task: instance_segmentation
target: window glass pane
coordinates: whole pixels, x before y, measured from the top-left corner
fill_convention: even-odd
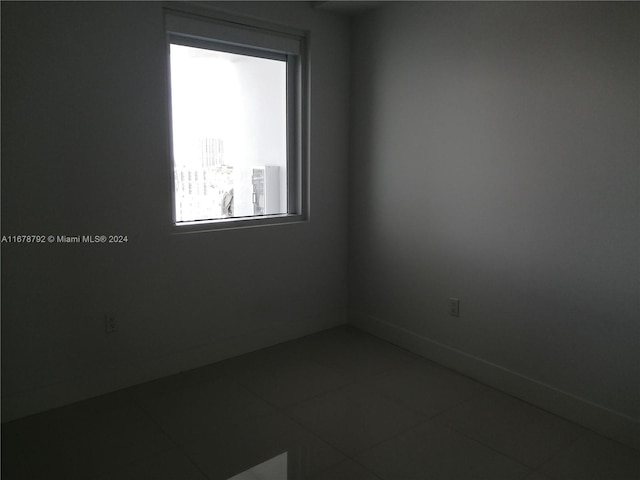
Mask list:
[[[287,213],[287,178],[286,61],[261,58],[175,44],[170,44],[170,51],[173,153],[175,180],[175,211],[177,223],[204,220],[256,216]]]

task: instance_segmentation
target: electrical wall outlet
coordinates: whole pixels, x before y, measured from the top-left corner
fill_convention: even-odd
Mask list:
[[[104,316],[105,331],[107,333],[113,333],[117,331],[117,326],[115,318],[115,315],[111,314],[108,314]]]
[[[459,311],[460,303],[459,299],[453,297],[449,299],[449,313],[450,315],[455,317],[459,317]]]

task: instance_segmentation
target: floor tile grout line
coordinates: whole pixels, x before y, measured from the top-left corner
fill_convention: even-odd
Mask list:
[[[355,459],[366,452],[372,450],[385,443],[392,441],[401,436],[408,434],[413,430],[416,430],[422,427],[431,421],[431,419],[424,419],[418,423],[399,432],[397,432],[391,436],[379,441],[372,445],[360,451],[353,455],[348,456],[350,459],[356,461]]]
[[[182,444],[167,431],[163,427],[144,406],[139,403],[135,396],[128,392],[133,402],[139,410],[143,412],[152,423],[157,426],[160,431],[166,436],[173,445],[173,448],[165,451],[166,452],[173,450],[180,452],[189,462],[205,479],[210,480],[209,477],[189,455]],[[159,452],[155,454],[163,453],[164,452]]]
[[[381,477],[371,470],[371,469],[364,465],[360,462],[354,457],[355,458],[351,458],[350,460],[359,466],[372,475],[377,479],[383,480],[382,477]]]
[[[326,395],[364,383],[391,371],[403,368],[408,363],[412,361],[420,362],[420,359],[411,359],[401,364],[380,372],[363,380],[356,380],[350,379],[348,383],[301,400],[294,403],[281,406],[275,404],[227,372],[221,371],[220,374],[247,392],[263,401],[275,409],[275,411],[281,413],[302,427],[309,433],[313,433],[295,419],[289,412],[292,409],[301,404]],[[427,419],[428,420],[436,419],[448,412],[480,397],[489,394],[493,391],[501,392],[483,383],[472,380],[484,386],[484,389],[468,399],[450,407]],[[400,401],[389,397],[379,392],[374,392],[381,397],[413,412],[422,415],[424,418],[425,415]],[[475,441],[514,460],[520,462],[507,454],[488,445],[477,439],[470,437],[463,432],[457,430],[453,427],[447,425],[448,427],[470,439]],[[291,353],[298,357],[303,358],[316,364],[327,368],[331,368],[318,362],[312,357],[308,357],[293,351]],[[536,407],[516,397],[509,396],[517,401],[522,402],[536,409]],[[555,454],[537,467],[531,467],[526,464],[527,468],[538,468],[555,456]],[[270,363],[271,365],[279,360],[273,359]],[[584,434],[573,440],[576,441],[584,435]],[[270,348],[276,348],[279,346],[267,347]],[[171,439],[175,444],[175,439]],[[452,371],[453,373],[458,374],[457,372]],[[557,417],[563,420],[563,417]]]
[[[411,411],[429,419],[434,419],[443,415],[450,411],[476,399],[487,391],[483,389],[470,397],[445,408],[445,409],[431,415],[428,415],[419,410],[400,399],[394,398],[382,392],[376,390],[372,390],[376,393],[386,399],[396,403],[404,408],[411,410]]]
[[[306,433],[325,445],[335,449],[348,459],[349,456],[317,435],[302,425],[284,411],[287,407],[279,407],[235,378],[232,374],[221,370],[218,376],[223,377],[251,396],[264,402],[275,410],[258,417],[265,417],[279,413],[284,415],[288,419],[296,423]],[[135,397],[128,392],[129,395],[138,408],[144,412],[161,430],[171,441],[179,451],[185,455],[194,466],[205,478],[209,479],[208,475],[199,467],[195,461],[184,448],[182,444],[170,435],[155,419],[138,401]],[[348,384],[337,387],[334,391],[355,384],[355,381],[350,379]],[[317,395],[320,396],[329,392],[325,392]]]
[[[536,471],[549,477],[556,478],[555,475],[547,473],[541,470],[543,468],[550,463],[561,457],[561,455],[570,450],[575,445],[580,441],[585,438],[591,433],[588,430],[583,433],[579,435],[573,440],[569,442],[557,451],[542,463],[536,467]],[[606,438],[601,436],[597,434],[595,434],[599,437]]]
[[[333,444],[327,440],[324,440],[293,416],[291,411],[303,404],[328,395],[334,394],[342,390],[347,390],[351,388],[356,388],[376,376],[385,374],[396,369],[402,368],[402,366],[398,366],[379,372],[372,377],[368,377],[363,380],[359,380],[351,379],[349,383],[328,391],[316,395],[291,405],[281,407],[279,411],[306,431],[338,451],[350,460],[354,460],[355,456],[359,455],[362,451],[352,455],[344,451],[338,446]],[[393,435],[393,436],[376,443],[377,445],[419,426],[430,420],[423,414],[398,403],[393,399],[387,398],[378,392],[372,391],[372,393],[387,401],[389,401],[420,416],[424,420],[417,424]]]
[[[168,448],[160,450],[156,452],[146,454],[131,461],[124,464],[118,465],[101,472],[96,475],[78,480],[94,480],[120,471],[151,458],[171,451],[176,450],[176,445]]]
[[[507,396],[511,399],[516,401],[552,417],[568,423],[584,433],[579,434],[573,439],[552,454],[551,456],[535,467],[530,467],[537,471],[545,465],[557,457],[563,452],[567,450],[583,438],[590,434],[614,442],[623,447],[633,448],[604,436],[566,418],[548,411],[510,394],[487,385],[488,388],[474,398],[464,402],[457,407],[476,400],[483,395],[489,395],[496,392],[503,395]],[[470,438],[474,438],[450,425],[445,423],[440,420],[441,424],[445,425],[454,430]],[[453,409],[449,409],[432,418],[438,422],[438,419]],[[474,439],[477,441],[484,444],[480,439]],[[485,445],[492,448],[490,445],[486,444]]]
[[[267,403],[278,411],[283,411],[295,407],[295,406],[323,395],[337,391],[357,383],[355,380],[343,376],[347,382],[347,383],[333,387],[330,389],[313,395],[297,401],[291,404],[286,404],[281,406],[277,405],[270,400],[266,398],[260,393],[254,390],[243,382],[233,377],[228,378],[243,388],[243,389]]]
[[[304,430],[308,434],[334,449],[346,458],[348,459],[352,458],[348,454],[341,449],[337,447],[337,446],[321,437],[316,433],[303,424],[297,419],[291,415],[290,415],[285,412],[280,412],[288,419]]]
[[[336,393],[341,390],[351,388],[358,383],[350,379],[349,383],[332,388],[323,392],[320,392],[312,396],[295,402],[291,404],[283,405],[277,409],[288,416],[287,411],[294,409],[305,403],[315,400],[324,396]]]
[[[301,428],[306,434],[311,436],[321,443],[335,449],[346,458],[350,458],[346,454],[302,425],[284,411],[284,407],[279,407],[241,383],[232,376],[225,372],[220,372],[220,375],[224,377],[245,392],[255,398],[267,404],[274,409],[273,411],[255,416],[249,418],[262,418],[272,416],[279,414],[284,415],[285,418],[293,422]],[[188,452],[185,448],[187,444],[183,445],[172,438],[173,442],[177,442],[179,450],[185,454],[191,463],[209,480],[210,478],[197,464],[195,460]]]
[[[373,480],[384,480],[380,476],[376,474],[370,469],[353,458],[346,457],[348,458],[339,462],[332,466],[322,470],[314,474],[312,478],[320,477],[335,468],[341,465],[346,463],[351,462],[355,464],[359,467],[363,469],[375,479]]]
[[[180,445],[179,450],[188,460],[190,464],[194,466],[198,472],[202,475],[204,479],[209,480],[214,480],[200,467],[196,461],[189,453],[186,449],[185,446],[181,446]]]
[[[377,377],[384,375],[404,367],[409,363],[416,360],[412,359],[408,359],[400,364],[388,368],[384,368],[377,372],[366,376],[364,379],[356,378],[352,375],[330,365],[319,362],[316,357],[308,357],[309,360],[340,375],[349,381],[345,384],[314,395],[308,398],[289,405],[283,406],[282,409],[288,409],[305,402],[325,395],[330,393],[334,393],[339,390],[344,389],[369,382]]]
[[[288,417],[295,419],[288,411],[290,411],[300,406],[305,403],[315,400],[322,397],[337,393],[342,390],[346,390],[356,388],[364,382],[353,381],[348,384],[344,385],[323,393],[320,393],[309,398],[291,405],[283,407],[279,410]],[[400,403],[394,399],[388,398],[379,392],[373,390],[368,393],[373,394],[402,408],[408,410],[412,413],[416,414],[424,419],[428,417],[422,413]]]
[[[507,453],[500,450],[460,430],[459,430],[452,426],[439,422],[434,419],[434,423],[440,426],[448,429],[463,436],[469,440],[490,450],[501,455],[502,456],[523,466],[529,470],[528,475],[534,472],[538,468],[525,464],[523,461],[516,458]]]
[[[363,384],[380,375],[383,375],[397,369],[401,368],[411,360],[399,365],[385,369],[368,376],[364,379],[356,379],[352,376],[341,371],[331,366],[326,365],[318,361],[312,357],[303,357],[307,360],[317,365],[330,370],[338,374],[345,379],[347,383],[332,388],[297,401],[293,403],[280,406],[275,405],[265,398],[258,392],[254,390],[244,382],[236,378],[230,374],[226,374],[230,379],[243,386],[247,390],[276,408],[283,411],[292,408],[303,403],[328,394],[360,384]]]
[[[317,394],[297,402],[280,407],[280,410],[287,410],[295,407],[301,404],[319,397],[358,385],[363,385],[363,389],[369,383],[382,376],[407,367],[411,363],[422,363],[420,358],[408,359],[400,364],[382,370],[363,379],[350,379],[349,383]],[[404,402],[400,400],[387,395],[373,388],[369,389],[376,394],[383,398],[424,417],[432,418],[438,416],[458,407],[467,402],[475,399],[487,392],[494,389],[481,382],[465,377],[482,386],[483,388],[468,398],[447,408],[443,411],[431,416],[428,416]],[[442,368],[448,371],[455,375],[460,375],[458,373],[434,363],[434,368]],[[334,369],[332,367],[326,366],[326,368]],[[343,373],[336,369],[333,371]],[[320,364],[318,361],[314,363]],[[429,363],[433,363],[428,360]]]
[[[627,447],[640,452],[640,450],[630,445],[625,444],[594,431],[567,418],[533,404],[525,400],[483,382],[424,356],[418,354],[410,350],[392,342],[360,329],[356,326],[350,325],[350,328],[354,329],[364,335],[388,344],[402,351],[407,353],[415,358],[409,360],[397,366],[371,376],[371,379],[397,369],[404,367],[410,362],[420,363],[425,362],[432,364],[434,366],[455,374],[482,385],[484,389],[474,396],[444,411],[438,413],[432,418],[436,418],[455,408],[459,407],[468,402],[472,401],[489,392],[497,392],[508,396],[533,408],[566,422],[570,423],[578,428],[587,431],[577,437],[575,441],[585,436],[588,432],[613,442],[623,447]],[[403,404],[405,408],[412,408],[407,405]]]
[[[328,470],[343,462],[351,461],[370,472],[368,468],[356,460],[358,456],[377,447],[430,423],[446,428],[525,467],[529,471],[527,475],[536,472],[547,476],[556,477],[541,470],[546,465],[558,458],[565,452],[590,435],[610,441],[627,448],[633,448],[602,435],[556,414],[547,411],[530,403],[426,358],[418,356],[410,351],[404,350],[414,357],[406,360],[395,366],[383,369],[372,375],[366,375],[362,378],[345,374],[339,370],[319,362],[312,356],[300,351],[295,351],[290,347],[289,353],[342,375],[348,383],[316,394],[310,397],[282,406],[276,405],[227,372],[221,371],[215,372],[216,378],[224,378],[243,391],[269,405],[274,410],[257,417],[280,414],[297,425],[306,433],[325,445],[331,446],[346,458],[323,471]],[[320,437],[294,418],[290,412],[297,407],[306,402],[347,389],[362,386],[366,389],[366,383],[388,373],[405,368],[412,362],[418,363],[423,361],[480,384],[484,388],[466,399],[430,416],[424,414],[405,404],[401,400],[389,397],[375,390],[370,392],[393,404],[419,415],[423,419],[415,425],[406,428],[354,454],[350,454]],[[444,422],[441,417],[453,410],[492,393],[497,392],[542,412],[579,427],[582,431],[576,437],[557,449],[545,460],[535,467],[528,465],[508,454]],[[123,397],[127,400],[127,405],[131,404],[136,412],[143,414],[168,440],[171,445],[156,452],[141,455],[132,461],[99,474],[103,475],[118,471],[157,455],[175,450],[185,456],[204,478],[210,478],[197,464],[185,449],[184,445],[167,432],[151,413],[129,389],[136,388],[132,386],[121,390],[125,390]],[[377,337],[369,335],[402,350],[402,348]],[[226,361],[224,360],[197,368],[204,368]],[[266,347],[275,349],[290,342],[283,344]],[[269,365],[279,362],[277,358],[270,361]],[[21,452],[27,450],[26,446],[20,445]],[[340,343],[347,342],[351,339],[343,339]],[[178,372],[178,376],[188,372]],[[181,390],[174,387],[171,391]],[[317,471],[314,475],[322,473]]]
[[[276,405],[256,391],[227,372],[221,373],[248,392],[275,408],[277,412],[281,413],[301,427],[308,433],[321,440],[325,443],[335,448],[348,458],[352,459],[363,452],[352,455],[342,450],[337,446],[319,437],[296,419],[289,411],[305,402],[365,383],[376,377],[380,376],[395,370],[398,370],[413,362],[419,363],[421,358],[409,358],[397,365],[380,371],[364,379],[350,379],[349,383],[342,385],[330,390],[319,393],[315,395],[291,404],[280,406]],[[389,402],[406,409],[422,417],[423,421],[413,426],[396,433],[392,436],[378,442],[373,446],[369,447],[363,451],[390,440],[409,431],[413,428],[417,428],[433,419],[435,417],[428,417],[422,413],[395,399],[387,397],[379,392],[371,391],[378,396]],[[315,356],[306,356],[297,352],[291,351],[295,356],[302,357],[316,364],[340,373],[340,371],[322,363],[317,361]],[[450,410],[485,393],[489,387],[484,384],[476,381],[486,388],[469,399],[453,406],[446,411]],[[279,360],[275,359],[268,363],[271,365]],[[433,364],[437,367],[445,368],[437,364]],[[270,348],[277,348],[277,346],[269,347]],[[346,338],[342,343],[348,341]],[[459,375],[457,372],[452,372]]]
[[[449,424],[444,422],[440,418],[447,412],[443,412],[431,419],[438,424],[448,428],[482,445],[526,466],[533,471],[538,471],[544,465],[556,457],[563,451],[568,449],[586,435],[588,433],[583,433],[579,435],[574,439],[570,441],[552,454],[551,456],[535,467],[525,464],[520,460],[511,456],[511,454],[504,452],[481,440],[472,436],[465,432]],[[491,392],[484,391],[483,395],[490,393]],[[516,400],[523,401],[516,398]],[[527,405],[532,406],[526,402]]]
[[[369,449],[384,442],[409,431],[414,428],[417,428],[430,420],[424,419],[424,415],[420,415],[423,417],[422,421],[415,425],[407,428],[385,439],[378,442],[373,446],[367,448],[355,454],[351,454],[343,450],[342,448],[323,438],[303,424],[297,419],[291,415],[290,415],[285,412],[283,412],[290,420],[294,422],[302,428],[308,433],[319,439],[324,443],[330,446],[338,451],[348,459],[353,460],[356,456]]]
[[[488,388],[486,388],[480,391],[476,394],[467,399],[464,400],[459,403],[444,410],[438,413],[431,417],[431,418],[435,420],[453,411],[454,409],[462,407],[462,406],[477,400],[482,397],[491,393],[492,389],[484,384],[481,384]]]
[[[309,357],[309,361],[310,360],[319,365],[345,377],[349,377],[354,383],[364,381],[360,379],[355,379],[358,375],[351,372],[346,372],[338,368],[334,365],[320,361],[319,361],[317,357]],[[407,360],[398,365],[392,366],[380,369],[380,370],[366,375],[366,379],[374,378],[375,377],[392,371],[403,366],[412,360]]]
[[[238,387],[246,393],[259,400],[267,404],[271,408],[273,408],[274,412],[271,412],[265,415],[270,415],[279,411],[279,407],[269,400],[265,398],[257,392],[256,392],[249,387],[243,383],[232,377],[227,376],[227,379],[234,383]],[[259,417],[264,415],[258,415]]]
[[[470,398],[436,415],[429,418],[417,425],[402,431],[393,436],[383,440],[375,445],[368,448],[360,452],[353,456],[341,450],[336,446],[319,437],[290,415],[286,411],[300,404],[313,399],[319,397],[360,384],[364,383],[367,379],[361,381],[353,380],[346,384],[329,391],[322,392],[314,396],[293,404],[280,407],[272,403],[257,392],[252,390],[241,382],[224,372],[221,374],[246,391],[266,402],[273,407],[276,411],[281,413],[297,424],[307,432],[324,443],[330,445],[338,450],[348,458],[354,461],[355,456],[359,455],[365,451],[387,441],[390,441],[398,436],[408,432],[413,428],[418,428],[428,422],[436,419],[445,413],[461,405],[471,401],[494,390],[484,384],[487,388]],[[526,467],[530,472],[537,471],[546,461],[542,464],[536,467],[532,467],[523,463],[507,454],[488,445],[483,442],[460,431],[449,425],[443,425],[473,441],[486,447]],[[391,398],[389,398],[378,392],[374,392],[381,397],[391,402],[410,409],[416,413],[420,413],[403,404],[403,403]],[[582,434],[568,445],[564,447],[567,449],[586,434]],[[397,366],[396,368],[385,371],[387,372],[396,369],[402,368],[402,366]],[[378,375],[384,374],[386,372],[380,372]],[[307,360],[315,361],[312,358]],[[515,398],[519,401],[523,401],[522,400]],[[526,401],[525,404],[529,405]],[[557,454],[554,454],[551,458]]]
[[[80,477],[79,480],[92,480],[128,467],[136,463],[160,454],[168,452],[176,448],[175,442],[157,423],[145,410],[141,408],[127,389],[123,389],[103,395],[107,396],[117,392],[120,392],[126,400],[126,403],[132,407],[135,412],[150,421],[152,425],[156,426],[161,433],[165,436],[171,445],[170,447],[160,449],[154,452],[150,452],[128,462],[107,469],[96,474],[89,474],[85,477]],[[33,450],[33,447],[29,448],[24,445],[25,441],[17,431],[16,431],[22,452],[26,454],[25,458],[34,457],[37,452]],[[100,396],[85,400],[75,403],[77,404],[89,402],[104,396]],[[28,471],[32,478],[36,478],[32,467],[29,463]],[[81,436],[75,437],[65,440],[65,442],[80,440]],[[45,415],[49,412],[43,412],[35,415]],[[115,410],[122,408],[122,406],[118,406]],[[19,423],[20,419],[14,421]]]
[[[337,343],[339,346],[356,338],[366,338],[374,340],[386,345],[391,346],[400,353],[407,354],[410,356],[416,358],[410,358],[402,362],[402,364],[417,360],[419,356],[416,354],[404,348],[362,330],[354,326],[346,324],[346,327],[351,330],[355,330],[355,334],[350,334],[351,338],[345,338]],[[336,371],[339,373],[344,373],[330,365],[318,362],[317,357],[318,356],[310,355],[305,358],[315,361],[321,365]],[[295,339],[285,343],[293,343],[298,341],[300,339]],[[345,329],[344,325],[339,327],[333,327],[339,329]],[[393,369],[398,367],[391,367],[387,370]],[[383,372],[379,372],[373,375],[377,375],[379,373],[385,373]],[[332,343],[332,346],[337,345]]]

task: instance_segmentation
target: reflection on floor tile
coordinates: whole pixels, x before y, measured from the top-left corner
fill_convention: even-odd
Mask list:
[[[640,480],[639,452],[589,432],[580,427],[348,326],[329,330],[249,354],[2,425],[2,480],[225,480],[270,474],[281,477],[286,466],[287,477],[263,480],[390,480],[409,479],[464,480],[468,479],[525,480]]]
[[[232,477],[228,480],[245,480],[268,479],[286,479],[289,477],[288,472],[288,452],[284,452],[253,467]]]
[[[190,444],[184,447],[186,452],[199,468],[210,478],[227,479],[246,471],[285,452],[287,452],[289,480],[303,479],[329,468],[346,459],[341,453],[282,414],[275,414],[270,416],[253,419],[247,419],[225,429],[220,430],[217,435],[211,435],[207,441]]]

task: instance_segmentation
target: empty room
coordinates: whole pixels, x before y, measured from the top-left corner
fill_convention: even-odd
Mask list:
[[[329,1],[119,2],[1,2],[1,346],[2,480],[127,480],[640,480],[640,2]]]

